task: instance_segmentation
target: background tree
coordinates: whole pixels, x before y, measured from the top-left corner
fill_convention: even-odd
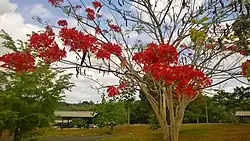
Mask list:
[[[94,119],[94,123],[98,125],[101,128],[105,127],[109,127],[110,129],[108,133],[109,134],[111,134],[114,127],[118,124],[124,123],[124,120],[126,120],[126,116],[124,108],[124,104],[123,104],[120,102],[116,102],[116,101],[111,99],[109,100],[105,100],[105,98],[103,98],[102,103],[97,105],[96,106],[95,112],[99,113],[98,114],[97,118]]]
[[[1,101],[0,106],[1,108],[0,113],[1,115],[0,120],[2,124],[1,129],[8,129],[12,133],[14,133],[14,140],[19,140],[25,136],[29,132],[36,128],[40,127],[49,126],[52,121],[53,123],[54,109],[58,106],[58,102],[62,100],[65,90],[69,90],[73,85],[70,81],[71,75],[66,74],[62,74],[62,71],[54,71],[50,70],[48,66],[41,65],[36,67],[36,71],[29,73],[8,73],[8,81],[4,85],[3,91],[0,96]]]
[[[92,102],[84,101],[77,103],[72,103],[60,102],[59,107],[58,106],[57,110],[68,111],[90,111],[94,110],[95,106],[96,105]]]
[[[39,61],[35,67],[26,67],[27,72],[25,71],[20,71],[4,70],[0,72],[1,77],[0,84],[0,132],[7,129],[11,134],[14,133],[14,140],[20,140],[26,137],[27,133],[39,127],[49,126],[52,121],[54,114],[54,110],[58,105],[64,96],[64,92],[71,89],[74,85],[70,81],[72,74],[67,74],[63,71],[59,70],[54,70],[50,69],[50,66]],[[9,49],[14,54],[19,54],[24,47],[25,49],[27,44],[21,41],[15,42],[12,39],[7,33],[1,32],[0,36],[6,40],[3,42],[3,46]],[[17,66],[21,67],[22,60],[16,61]],[[22,58],[30,57],[29,54],[25,54]],[[30,61],[25,63],[32,63],[32,56]],[[9,59],[7,58],[1,57],[1,59]],[[20,56],[15,59],[21,59]],[[33,133],[28,136],[35,135]]]

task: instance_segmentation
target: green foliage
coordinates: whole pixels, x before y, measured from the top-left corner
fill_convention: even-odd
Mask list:
[[[150,129],[152,130],[156,130],[160,128],[160,126],[156,116],[154,112],[153,111],[148,114],[149,115],[148,120],[148,121],[150,125]]]
[[[192,28],[191,27],[190,32],[191,41],[197,45],[201,44],[203,42],[207,39],[207,36],[205,32],[200,30],[194,29],[196,28]]]
[[[234,22],[232,26],[232,30],[234,31],[233,35],[236,37],[240,38],[239,39],[237,42],[237,45],[242,47],[246,49],[248,49],[248,39],[250,36],[250,19],[248,15],[243,15],[245,16],[241,16],[237,18]]]
[[[94,119],[94,123],[98,125],[100,128],[105,127],[110,127],[110,130],[113,130],[114,126],[118,124],[120,124],[124,122],[125,114],[124,114],[125,112],[124,105],[119,102],[114,101],[116,100],[111,100],[105,101],[107,100],[103,99],[101,104],[97,105],[96,106],[95,112],[99,113],[98,114],[97,118]]]
[[[233,92],[218,91],[213,97],[209,97],[205,96],[197,98],[196,100],[190,103],[186,109],[185,113],[184,122],[189,123],[203,122],[202,123],[206,122],[206,109],[207,107],[208,121],[211,123],[232,123],[236,122],[235,112],[238,110],[241,111],[245,111],[250,110],[250,87],[245,88],[243,87],[236,87]]]
[[[4,40],[1,44],[6,48],[11,50],[15,52],[23,50],[25,50],[26,46],[27,46],[27,42],[23,42],[22,40],[18,40],[15,42],[10,35],[3,30],[1,30],[0,33],[0,38],[2,38]]]
[[[151,108],[149,104],[146,100],[147,99],[141,98],[141,100],[138,100],[134,101],[134,102],[131,109],[131,123],[134,124],[148,124],[149,122],[149,120],[147,120],[151,117],[150,116],[153,111]]]
[[[71,89],[74,85],[70,82],[71,74],[62,74],[65,72],[59,71],[52,71],[49,67],[40,64],[34,72],[30,73],[13,73],[9,72],[5,74],[5,82],[1,84],[0,99],[0,129],[2,130],[6,129],[15,134],[15,141],[25,137],[25,135],[31,131],[36,128],[48,126],[54,115],[54,109],[58,106],[58,102],[62,100],[64,92]]]
[[[92,101],[88,102],[89,101],[82,101],[84,102],[75,103],[77,104],[73,103],[72,104],[70,103],[60,102],[59,107],[58,106],[57,110],[68,111],[93,111],[95,109],[95,105]]]

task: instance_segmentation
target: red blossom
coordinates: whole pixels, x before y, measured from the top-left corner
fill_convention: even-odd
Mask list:
[[[114,86],[108,86],[107,91],[109,97],[113,97],[119,94],[119,90]]]
[[[200,92],[201,89],[207,86],[211,85],[212,81],[211,79],[207,77],[204,73],[190,65],[178,66],[171,66],[160,64],[153,64],[148,71],[151,72],[154,78],[159,81],[163,81],[166,85],[174,85],[177,92],[179,94],[191,96],[195,95],[195,94]]]
[[[247,54],[247,50],[243,49],[241,50],[240,51],[241,56],[242,55],[246,55]]]
[[[65,28],[61,28],[60,32],[59,30],[59,35],[62,40],[64,44],[65,45],[70,47],[70,51],[82,52],[86,52],[89,48],[91,52],[95,52],[97,50],[95,45],[97,41],[97,38],[92,35],[88,34],[85,34],[82,32],[77,31],[75,28],[69,28],[63,27]]]
[[[124,89],[126,86],[126,82],[122,81],[118,87],[116,88],[119,89]]]
[[[66,20],[60,20],[56,23],[60,26],[67,26],[68,24]]]
[[[119,94],[121,92],[118,90],[121,90],[125,88],[126,86],[126,84],[123,80],[123,83],[122,81],[118,87],[112,86],[108,86],[107,91],[109,97],[113,97]]]
[[[99,59],[110,59],[110,55],[111,55],[107,50],[103,49],[98,49],[97,53],[96,54],[96,58]]]
[[[113,30],[116,32],[121,32],[121,28],[117,25],[111,24],[109,22],[108,26]]]
[[[55,35],[52,29],[48,25],[45,32],[38,34],[40,33],[33,33],[30,38],[30,42],[28,48],[32,51],[33,51],[38,54],[39,57],[45,62],[49,64],[53,62],[59,61],[60,60],[64,57],[66,57],[66,53],[64,49],[62,51],[58,46],[58,44],[54,41],[55,39]]]
[[[233,45],[229,47],[228,50],[235,51],[237,50],[237,46]]]
[[[92,6],[93,5],[95,9],[102,7],[102,3],[96,0],[92,2]]]
[[[149,47],[142,52],[140,52],[135,54],[132,59],[141,64],[143,64],[143,71],[146,73],[152,74],[153,78],[157,81],[159,81],[164,82],[167,86],[172,85],[173,85],[175,90],[177,94],[186,95],[191,97],[200,92],[201,89],[207,86],[211,85],[212,82],[210,78],[207,77],[204,73],[190,65],[179,65],[177,64],[178,58],[178,54],[175,47],[174,46],[167,43],[168,44],[161,44],[157,45],[157,44],[152,43],[147,46]]]
[[[122,56],[122,50],[120,45],[119,44],[107,43],[102,43],[101,45],[102,49],[106,50],[112,54],[116,55],[117,56]]]
[[[99,28],[101,27],[96,27],[95,29],[95,33],[98,34],[99,34],[103,31]]]
[[[250,67],[250,60],[245,61],[247,62],[242,63],[242,67],[241,65],[242,69],[242,75],[246,76],[247,75],[247,71],[249,71]]]
[[[40,53],[39,56],[46,64],[50,64],[54,62],[58,61],[65,57],[66,57],[66,53],[65,49],[61,50],[58,46],[57,43],[53,48],[49,48],[43,52]]]
[[[104,30],[106,29],[102,30],[103,33],[108,33],[108,30]]]
[[[178,59],[178,54],[176,49],[173,45],[167,44],[160,44],[158,45],[154,43],[152,43],[148,45],[147,49],[142,52],[137,53],[136,52],[132,58],[134,60],[144,65],[145,65],[145,67],[144,69],[149,66],[153,64],[160,63],[169,64],[176,63]]]
[[[64,0],[49,0],[47,1],[53,5],[53,6],[58,5],[59,5],[59,4],[64,2]]]
[[[86,8],[87,16],[88,19],[90,20],[94,20],[95,18],[95,13],[94,9],[88,8]]]
[[[27,72],[34,71],[35,69],[35,60],[33,56],[28,52],[12,52],[14,53],[9,53],[4,55],[0,57],[0,61],[5,63],[0,66],[2,67],[10,69],[12,69],[17,72]]]
[[[110,59],[110,55],[113,54],[117,56],[122,56],[122,50],[120,46],[121,45],[109,43],[102,43],[101,46],[100,50],[99,48],[96,54],[97,59]]]

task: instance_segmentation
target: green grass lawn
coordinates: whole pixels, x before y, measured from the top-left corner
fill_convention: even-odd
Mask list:
[[[250,141],[250,124],[184,124],[180,132],[180,141]],[[147,125],[125,125],[121,126],[114,127],[113,133],[115,136],[106,137],[98,141],[161,141],[162,137],[161,130],[153,131],[149,130]],[[41,131],[44,136],[85,136],[102,135],[106,134],[107,129],[65,129],[61,130],[55,129],[47,129]]]

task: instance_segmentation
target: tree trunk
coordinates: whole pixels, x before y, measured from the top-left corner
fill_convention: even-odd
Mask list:
[[[14,137],[13,141],[18,141],[19,140],[18,133],[19,132],[17,127],[14,131]]]
[[[160,94],[159,100],[157,100],[153,97],[152,96],[146,88],[147,87],[141,87],[141,88],[150,104],[152,108],[155,113],[158,120],[163,133],[163,141],[178,141],[179,135],[179,131],[183,120],[184,114],[185,109],[188,102],[182,99],[182,100],[178,101],[180,102],[176,105],[174,105],[173,100],[172,93],[172,89],[170,86],[167,92],[166,89],[163,89],[163,90]]]
[[[128,105],[127,114],[127,123],[130,124],[130,107]]]
[[[178,141],[179,133],[179,131],[180,127],[176,125],[176,126],[169,125],[165,124],[166,125],[161,125],[161,127],[163,134],[163,141]]]

